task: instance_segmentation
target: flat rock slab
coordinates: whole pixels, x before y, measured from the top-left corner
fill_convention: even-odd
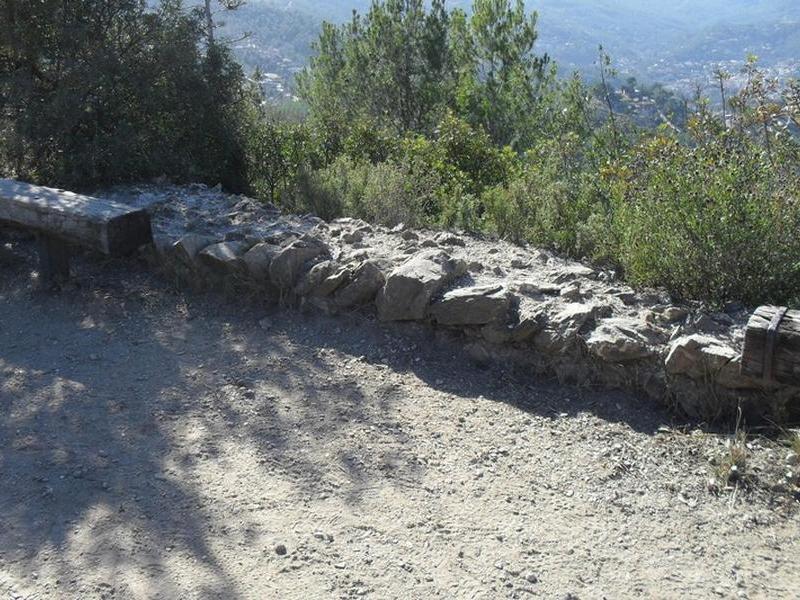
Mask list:
[[[503,286],[482,286],[477,287],[457,289],[447,293],[440,301],[433,304],[430,309],[430,315],[438,324],[450,326],[459,325],[485,325],[491,323],[498,323],[507,320],[512,296]]]
[[[616,318],[602,320],[586,339],[586,345],[591,354],[607,362],[623,362],[641,359],[657,355],[654,344],[664,341],[657,332],[647,327],[647,325],[631,319]]]
[[[128,254],[153,241],[149,215],[144,209],[131,207],[125,204],[51,188],[43,187],[3,178],[0,182],[0,220],[36,230],[45,234],[97,250],[105,254],[116,256]]]
[[[241,271],[244,265],[242,257],[249,247],[247,243],[242,241],[232,241],[228,242],[223,242],[211,245],[199,252],[198,257],[201,263],[221,273],[232,273]]]

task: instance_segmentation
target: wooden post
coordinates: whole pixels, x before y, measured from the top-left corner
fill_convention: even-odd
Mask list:
[[[741,370],[743,375],[769,382],[800,386],[800,311],[787,309],[786,307],[762,306],[757,309],[748,322],[745,337],[745,344],[742,357]]]
[[[70,270],[69,265],[69,248],[67,243],[55,237],[44,234],[38,234],[38,246],[40,270],[40,277],[43,282],[49,285],[63,283],[69,279]]]

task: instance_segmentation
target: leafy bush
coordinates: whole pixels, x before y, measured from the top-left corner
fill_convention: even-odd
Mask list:
[[[520,174],[505,185],[491,189],[484,197],[486,208],[485,225],[499,235],[518,241],[528,241],[576,256],[593,254],[593,241],[587,236],[586,225],[592,215],[604,209],[604,199],[597,185],[597,179],[582,161],[580,154],[584,149],[584,142],[572,134],[556,140],[543,142],[528,154]]]
[[[448,111],[438,124],[430,137],[416,136],[407,136],[400,150],[406,157],[425,163],[432,169],[438,172],[443,179],[457,181],[466,187],[470,193],[478,194],[485,188],[507,181],[516,167],[517,154],[507,147],[499,147],[494,144],[488,134],[480,127],[473,127],[453,113]]]
[[[623,177],[618,177],[614,186],[612,223],[615,236],[615,256],[632,283],[664,286],[678,296],[703,299],[718,303],[734,300],[756,303],[796,298],[800,287],[800,189],[798,180],[772,164],[764,148],[733,132],[726,132],[706,139],[694,147],[681,144],[674,136],[660,135],[648,140],[633,151]]]
[[[402,222],[411,225],[457,226],[469,229],[478,229],[484,209],[480,198],[485,188],[504,182],[517,166],[517,156],[509,149],[496,148],[483,130],[473,128],[449,112],[441,121],[432,138],[411,134],[399,139],[393,138],[384,130],[369,127],[366,120],[352,127],[344,143],[342,154],[326,167],[315,169],[307,162],[307,168],[294,170],[298,176],[294,198],[282,200],[282,206],[312,210],[321,216],[345,214],[392,225]],[[265,162],[277,163],[273,168],[285,175],[293,171],[284,157]],[[292,134],[279,141],[283,130],[274,128],[274,144],[286,146]],[[259,156],[285,156],[287,152],[258,150]]]
[[[247,101],[243,73],[226,48],[215,44],[201,51],[205,33],[196,14],[185,11],[177,0],[165,0],[153,11],[137,0],[89,0],[80,2],[8,0],[0,4],[0,128],[0,169],[32,181],[80,188],[104,182],[138,180],[165,174],[181,179],[221,182],[231,189],[244,188],[244,150],[241,142],[240,111]]]
[[[244,137],[247,151],[247,176],[249,188],[254,194],[271,202],[286,206],[287,200],[295,191],[295,187],[305,172],[322,161],[317,149],[318,145],[313,133],[304,123],[296,123],[277,119],[260,111],[251,111],[248,117],[248,131]]]
[[[448,111],[435,129],[432,136],[408,135],[404,138],[397,152],[398,160],[410,166],[411,171],[418,174],[433,174],[439,182],[435,198],[425,203],[425,215],[428,222],[436,225],[469,229],[479,229],[485,212],[482,196],[485,190],[509,180],[518,167],[518,157],[509,147],[501,148],[494,145],[486,132],[481,128],[472,126]]]
[[[387,161],[376,165],[342,156],[326,168],[302,174],[295,206],[305,210],[310,210],[325,218],[347,215],[392,226],[401,223],[418,226],[428,223],[431,207],[439,203],[438,195],[441,188],[441,181],[435,173],[421,171],[408,162]]]

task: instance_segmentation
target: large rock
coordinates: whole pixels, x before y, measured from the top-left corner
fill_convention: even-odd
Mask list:
[[[756,389],[761,387],[759,382],[741,375],[740,370],[741,355],[737,351],[718,339],[713,337],[699,334],[694,334],[677,338],[671,345],[665,363],[666,372],[673,375],[684,375],[693,379],[705,381],[714,381],[720,385],[732,389]]]
[[[349,231],[343,233],[341,237],[342,241],[348,244],[354,244],[359,243],[363,241],[364,235],[361,231]]]
[[[489,323],[480,330],[484,339],[492,344],[521,343],[528,341],[545,328],[547,321],[547,303],[538,302],[523,296],[516,296],[512,291],[512,306],[511,317],[517,317],[508,322]]]
[[[690,314],[688,309],[682,307],[669,305],[656,305],[644,312],[644,317],[646,321],[653,323],[657,323],[663,326],[667,326],[681,322],[685,322]]]
[[[168,257],[171,259],[175,257],[175,244],[177,243],[175,239],[169,235],[154,233],[153,236],[152,246],[151,250],[158,256]]]
[[[427,250],[414,255],[390,273],[383,288],[379,292],[377,298],[378,317],[383,321],[421,320],[425,317],[431,298],[445,286],[465,272],[466,266],[463,261],[451,259],[445,252],[438,250]]]
[[[329,255],[329,251],[326,245],[320,240],[311,236],[306,236],[291,243],[280,251],[272,260],[269,268],[270,278],[273,283],[281,289],[292,289],[305,269],[306,263],[318,257]]]
[[[352,278],[352,270],[348,267],[341,267],[333,271],[320,282],[320,284],[312,291],[312,295],[320,297],[324,297],[329,296]]]
[[[443,232],[435,236],[435,241],[439,244],[446,246],[456,246],[465,247],[466,245],[464,239],[454,234],[447,232]]]
[[[758,389],[762,388],[762,382],[741,374],[741,365],[742,355],[729,346],[716,345],[701,349],[701,353],[706,363],[712,365],[712,369],[715,369],[716,377],[716,381],[720,386],[731,389]]]
[[[295,289],[295,293],[300,296],[305,296],[326,297],[330,295],[351,278],[352,272],[350,268],[340,266],[330,260],[324,260],[312,266],[310,270],[302,277]]]
[[[160,234],[153,234],[152,243],[145,246],[141,249],[141,255],[148,264],[157,269],[169,271],[174,267],[174,257],[175,259],[174,244],[175,240],[171,236]]]
[[[576,280],[577,279],[597,279],[597,273],[595,270],[585,266],[577,264],[574,264],[558,268],[554,274],[553,278],[555,282],[560,284]]]
[[[608,306],[580,303],[571,303],[562,306],[559,311],[547,318],[547,326],[534,337],[534,344],[537,350],[546,353],[563,353],[572,347],[580,330],[595,318],[606,315],[609,311]]]
[[[217,274],[224,275],[237,274],[243,272],[244,268],[242,257],[249,248],[249,244],[242,241],[229,241],[210,245],[198,253],[197,258],[200,263]]]
[[[373,260],[367,260],[356,269],[352,276],[351,281],[337,291],[334,297],[334,302],[337,307],[342,309],[364,304],[372,301],[385,282],[385,276],[379,264]]]
[[[511,341],[519,343],[524,342],[529,340],[544,329],[548,321],[546,309],[546,304],[534,301],[524,297],[519,298],[518,315],[518,320],[511,333]]]
[[[717,340],[709,336],[695,334],[678,338],[671,344],[669,352],[665,362],[665,366],[667,373],[675,375],[680,374],[695,378],[702,377],[707,369],[703,357],[702,350],[718,344]]]
[[[220,241],[213,237],[194,233],[190,233],[185,235],[175,242],[173,246],[173,251],[174,255],[179,261],[188,266],[192,266],[198,254],[206,248]]]
[[[664,341],[664,334],[648,326],[644,323],[633,319],[619,318],[602,320],[586,339],[586,346],[591,354],[607,362],[619,363],[647,358],[656,355],[656,345]]]
[[[575,301],[579,301],[584,297],[584,293],[582,293],[580,281],[573,281],[568,285],[564,287],[560,290],[559,294],[562,299],[575,302]]]
[[[278,255],[281,250],[279,246],[265,242],[262,242],[255,245],[243,255],[242,259],[251,278],[259,282],[266,282],[270,279],[269,271],[272,260]]]
[[[507,320],[512,298],[510,292],[502,286],[496,285],[456,289],[445,294],[443,298],[430,307],[430,315],[438,324],[450,326],[477,325],[485,325],[491,323],[501,323]]]

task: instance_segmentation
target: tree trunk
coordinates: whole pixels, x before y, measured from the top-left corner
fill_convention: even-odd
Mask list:
[[[211,4],[212,0],[205,0],[205,6],[204,10],[206,22],[208,44],[211,46],[215,43],[214,36],[214,28],[213,17],[211,8]]]

